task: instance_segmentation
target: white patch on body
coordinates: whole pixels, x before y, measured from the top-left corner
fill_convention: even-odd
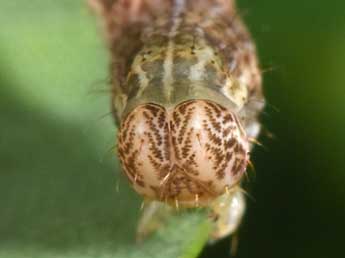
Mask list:
[[[214,52],[210,47],[206,47],[204,48],[196,51],[196,52],[198,59],[198,63],[192,66],[191,65],[189,79],[192,81],[200,81],[204,79],[206,72],[205,66],[215,57]]]
[[[247,86],[239,81],[234,80],[230,77],[228,77],[222,90],[225,96],[227,97],[237,105],[239,111],[242,108],[247,101],[248,97],[248,93]]]

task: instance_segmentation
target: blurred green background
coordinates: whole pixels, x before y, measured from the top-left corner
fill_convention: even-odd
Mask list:
[[[205,241],[208,229],[199,214],[187,214],[172,220],[167,227],[141,245],[134,244],[136,221],[139,215],[140,198],[129,189],[126,181],[122,176],[112,150],[116,131],[109,113],[109,97],[107,93],[108,56],[95,19],[82,0],[35,0],[31,1],[17,0],[10,1],[0,0],[0,258],[28,257],[194,257]],[[265,148],[257,147],[253,155],[256,172],[251,174],[247,189],[250,195],[247,212],[239,234],[239,248],[237,257],[308,257],[318,258],[343,256],[343,247],[345,227],[345,129],[345,1],[327,1],[318,0],[262,1],[239,0],[241,11],[257,43],[262,66],[265,71],[265,92],[268,104],[262,120],[266,129],[261,138]],[[229,257],[229,238],[204,249],[200,257]]]

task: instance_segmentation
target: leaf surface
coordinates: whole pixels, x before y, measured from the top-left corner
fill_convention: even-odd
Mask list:
[[[196,257],[207,240],[210,227],[202,212],[189,212],[173,218],[152,237],[140,244],[135,243],[135,230],[140,211],[140,198],[129,187],[122,175],[113,149],[116,137],[116,130],[109,112],[109,87],[106,82],[108,75],[108,56],[94,17],[84,1],[52,0],[25,1],[15,0],[11,1],[1,1],[0,16],[1,29],[0,34],[0,228],[0,258],[98,257],[121,258],[132,257],[188,258]]]

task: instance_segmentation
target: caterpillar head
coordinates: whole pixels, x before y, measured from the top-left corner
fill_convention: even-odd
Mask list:
[[[197,205],[205,206],[229,189],[238,184],[246,169],[249,158],[249,146],[246,135],[239,121],[234,113],[220,105],[208,100],[189,100],[171,108],[149,103],[140,105],[127,114],[122,123],[119,131],[118,150],[121,163],[124,170],[134,189],[143,197],[172,204],[177,202],[185,207]]]

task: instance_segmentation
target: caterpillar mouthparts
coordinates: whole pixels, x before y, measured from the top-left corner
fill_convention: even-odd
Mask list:
[[[178,202],[181,206],[192,207],[196,205],[205,206],[229,189],[238,184],[246,169],[249,158],[249,144],[245,133],[235,114],[218,104],[207,100],[189,100],[170,108],[151,103],[140,105],[127,115],[121,124],[118,139],[118,151],[122,166],[134,189],[141,195],[149,199],[161,201],[171,204]]]

